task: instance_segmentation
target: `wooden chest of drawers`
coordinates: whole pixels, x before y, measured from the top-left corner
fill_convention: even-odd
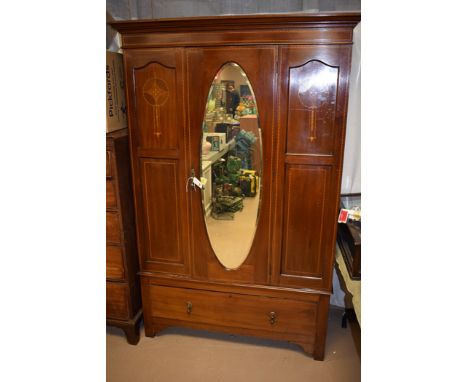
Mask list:
[[[128,136],[127,128],[107,134],[106,147],[106,284],[106,320],[108,325],[116,326],[123,329],[130,344],[137,344],[139,340],[139,325],[142,315],[140,289],[137,273],[138,269],[138,261],[135,232],[135,224],[131,183],[131,175],[129,161]]]

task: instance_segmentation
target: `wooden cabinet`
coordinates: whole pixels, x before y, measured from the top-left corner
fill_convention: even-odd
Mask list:
[[[341,14],[228,16],[171,20],[125,21],[111,23],[122,35],[126,73],[129,121],[143,305],[146,336],[152,336],[166,326],[178,325],[287,340],[297,343],[318,360],[324,357],[329,300],[332,289],[332,271],[342,165],[353,27],[361,20],[358,13]],[[228,270],[219,261],[210,245],[200,193],[187,190],[187,181],[193,171],[200,177],[202,125],[208,93],[216,72],[228,62],[234,62],[245,72],[255,93],[262,144],[262,179],[261,202],[254,239],[246,260],[235,270]]]
[[[128,130],[124,129],[107,134],[106,149],[106,236],[107,240],[106,251],[106,316],[107,324],[123,328],[129,343],[136,344],[139,340],[139,325],[142,315],[139,281],[137,276],[138,266],[135,231],[135,223],[133,203],[133,194],[131,188],[131,179],[128,134]]]

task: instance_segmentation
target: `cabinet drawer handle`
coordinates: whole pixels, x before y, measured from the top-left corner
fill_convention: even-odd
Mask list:
[[[271,325],[272,325],[276,324],[277,316],[276,312],[270,312],[269,315],[269,321]]]
[[[192,301],[191,303],[190,301],[186,303],[187,313],[190,314],[191,314],[192,310]]]

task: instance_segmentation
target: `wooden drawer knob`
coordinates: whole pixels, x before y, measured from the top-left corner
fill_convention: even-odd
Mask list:
[[[186,303],[186,307],[188,315],[189,314],[191,314],[192,310],[192,301],[191,303],[190,301]]]
[[[269,321],[271,325],[272,325],[276,324],[277,316],[276,312],[270,312],[269,315]]]

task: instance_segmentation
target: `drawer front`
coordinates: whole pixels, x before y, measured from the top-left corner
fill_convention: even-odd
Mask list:
[[[109,282],[108,280],[106,287],[106,313],[108,318],[121,319],[129,319],[129,306],[128,301],[129,297],[128,288],[127,284]]]
[[[108,242],[119,244],[121,241],[121,234],[119,214],[116,212],[106,212],[106,237]]]
[[[115,182],[116,181],[107,179],[106,182],[106,207],[109,208],[116,209],[117,207],[117,200],[115,186]]]
[[[122,247],[117,246],[107,245],[106,250],[106,275],[107,279],[118,280],[124,280],[125,276],[124,266],[123,261],[123,251]]]
[[[196,322],[200,323],[268,331],[291,334],[315,333],[317,307],[316,303],[302,301],[227,293],[202,291],[190,289],[182,289],[162,286],[150,285],[151,315],[156,317]]]

